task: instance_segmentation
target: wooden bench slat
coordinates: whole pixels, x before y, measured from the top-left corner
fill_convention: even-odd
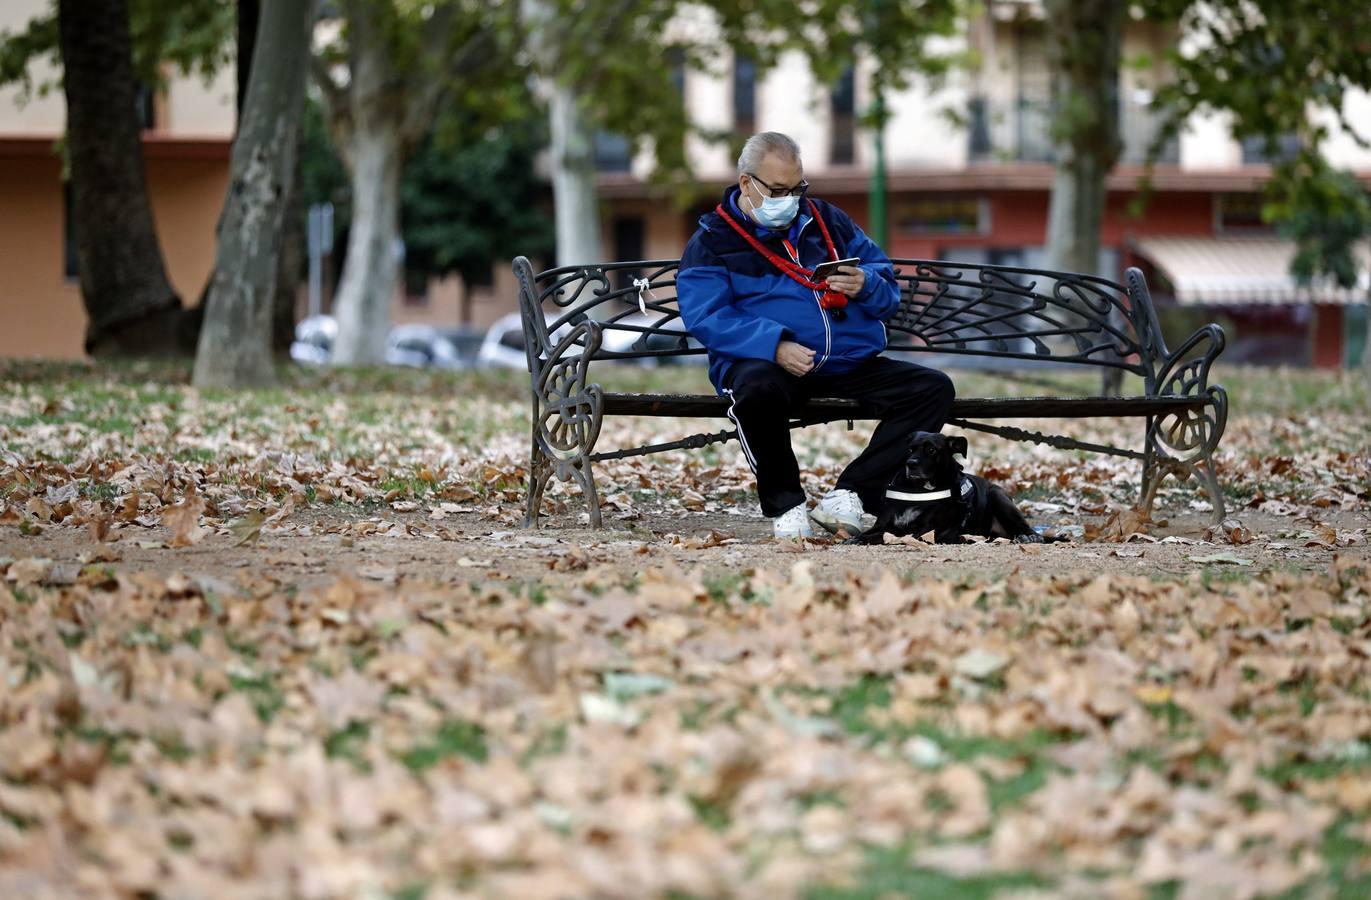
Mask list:
[[[961,398],[954,401],[951,416],[958,418],[995,419],[1020,418],[1066,418],[1100,416],[1140,417],[1203,407],[1208,400],[1204,395],[1190,396]],[[604,398],[604,414],[670,417],[725,417],[730,401],[720,396],[623,393],[605,393]],[[866,418],[855,401],[821,398],[807,402],[797,413],[800,417]]]

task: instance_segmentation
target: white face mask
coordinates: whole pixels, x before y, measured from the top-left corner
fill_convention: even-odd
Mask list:
[[[796,195],[780,197],[770,197],[763,195],[761,205],[754,204],[751,197],[747,195],[747,199],[753,210],[753,215],[761,225],[770,229],[777,229],[787,226],[795,217],[798,211],[800,197]]]

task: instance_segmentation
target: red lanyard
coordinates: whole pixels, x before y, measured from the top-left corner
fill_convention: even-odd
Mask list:
[[[744,240],[785,275],[810,289],[823,292],[820,303],[823,309],[841,309],[847,305],[848,299],[846,295],[828,289],[826,283],[810,280],[813,270],[798,264],[798,254],[788,240],[782,239],[788,249],[797,261],[787,260],[770,250],[727,213],[722,204],[718,204],[716,211]],[[813,201],[806,198],[812,215],[819,227],[825,241],[831,260],[840,259],[828,230]]]

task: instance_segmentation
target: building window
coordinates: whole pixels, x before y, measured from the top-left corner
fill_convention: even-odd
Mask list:
[[[1293,160],[1298,154],[1301,148],[1300,137],[1295,134],[1285,134],[1276,139],[1275,147],[1268,147],[1266,137],[1261,135],[1245,137],[1241,139],[1242,159],[1243,164],[1276,164]]]
[[[614,219],[612,229],[613,251],[613,259],[626,262],[643,260],[645,250],[645,227],[643,218],[634,216]],[[625,288],[632,285],[633,279],[641,277],[641,270],[635,269],[618,270],[619,288]]]
[[[989,232],[989,211],[987,202],[982,198],[971,196],[913,198],[898,201],[893,204],[891,219],[898,233],[910,235],[933,234],[984,234]]]
[[[684,49],[680,47],[669,47],[666,53],[666,60],[670,69],[671,79],[678,93],[684,95],[686,75],[686,58]]]
[[[77,281],[80,275],[74,214],[73,194],[70,181],[63,181],[63,205],[64,277],[68,280]]]
[[[1242,234],[1269,233],[1273,231],[1273,226],[1262,219],[1262,211],[1264,200],[1261,194],[1215,194],[1215,219],[1216,231],[1221,234]]]
[[[628,172],[631,167],[631,145],[629,139],[623,135],[599,130],[594,137],[594,163],[597,170],[603,172]]]
[[[968,143],[968,153],[971,161],[980,161],[990,158],[994,149],[991,136],[989,108],[986,98],[980,95],[975,95],[968,100],[967,117]]]
[[[410,307],[427,307],[429,303],[428,290],[429,276],[427,272],[417,269],[405,268],[404,273],[404,305]]]
[[[834,86],[831,93],[831,129],[830,164],[845,165],[854,163],[855,147],[855,80],[853,67],[848,67]]]
[[[1017,31],[1015,42],[1016,91],[1013,121],[1015,158],[1021,161],[1050,162],[1054,159],[1050,130],[1052,111],[1052,75],[1048,59],[1047,36],[1042,26],[1025,26]]]
[[[751,135],[756,131],[756,67],[753,61],[741,56],[735,56],[732,89],[733,97],[734,129],[738,134]]]

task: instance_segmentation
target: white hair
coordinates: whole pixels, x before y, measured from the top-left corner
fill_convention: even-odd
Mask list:
[[[754,173],[767,155],[774,154],[791,161],[797,161],[801,158],[798,144],[787,135],[777,132],[761,132],[749,137],[742,148],[737,165],[738,175]]]

